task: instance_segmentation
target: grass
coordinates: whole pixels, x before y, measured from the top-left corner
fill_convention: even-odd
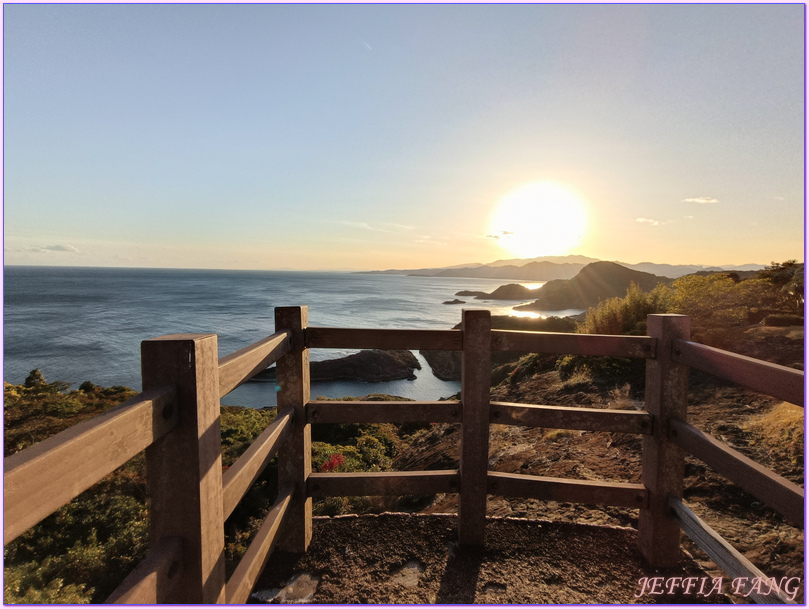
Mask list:
[[[742,427],[745,431],[755,434],[755,442],[763,445],[772,459],[778,461],[788,462],[793,465],[803,463],[804,453],[804,410],[797,406],[783,401],[768,412],[753,417],[746,421]]]

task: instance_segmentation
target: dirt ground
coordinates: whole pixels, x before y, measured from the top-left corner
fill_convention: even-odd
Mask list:
[[[667,594],[642,594],[641,578],[671,576],[709,578],[684,552],[677,569],[659,573],[646,568],[636,547],[637,533],[631,529],[515,519],[488,519],[485,550],[458,550],[456,515],[386,514],[379,515],[315,518],[313,541],[305,556],[273,553],[250,602],[350,604],[356,603],[439,604],[535,604],[730,603],[724,594],[699,595]]]

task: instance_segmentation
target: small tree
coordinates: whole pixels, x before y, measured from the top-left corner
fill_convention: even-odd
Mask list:
[[[777,290],[782,304],[791,313],[802,314],[804,305],[804,264],[793,259],[780,263],[773,263],[758,272],[758,277],[769,281]]]
[[[26,378],[24,382],[24,386],[28,388],[32,388],[45,385],[46,382],[44,377],[39,369],[33,369]]]

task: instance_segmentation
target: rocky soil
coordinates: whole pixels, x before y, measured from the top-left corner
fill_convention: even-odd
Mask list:
[[[724,593],[700,596],[679,594],[641,595],[643,577],[709,577],[684,553],[677,568],[662,572],[650,571],[644,564],[636,548],[635,531],[627,529],[512,519],[490,519],[487,523],[485,548],[474,550],[457,548],[457,518],[450,515],[434,516],[389,514],[315,519],[313,542],[304,556],[274,552],[252,595],[250,602],[352,604],[358,603],[455,604],[685,603],[728,603]]]

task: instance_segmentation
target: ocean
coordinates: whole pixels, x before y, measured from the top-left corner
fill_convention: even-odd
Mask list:
[[[486,308],[496,315],[509,314],[518,301],[482,301],[460,297],[467,305],[443,305],[461,290],[491,291],[509,281],[497,279],[444,278],[328,272],[306,272],[5,266],[4,272],[4,381],[21,384],[31,370],[39,368],[48,381],[65,381],[76,387],[86,379],[101,386],[124,385],[140,390],[140,341],[162,335],[178,333],[217,333],[220,358],[274,333],[274,306],[308,305],[310,326],[406,329],[448,329],[460,322],[462,308]],[[421,400],[434,400],[458,393],[461,383],[442,381],[433,376],[428,363],[416,352],[422,367],[415,380],[369,383],[343,381],[312,384],[312,396],[337,397],[385,393]],[[256,407],[276,406],[275,384],[250,382],[222,398],[222,404]],[[311,350],[311,360],[329,359],[349,355],[353,350]],[[548,312],[563,316],[580,311]],[[534,282],[524,282],[529,288],[541,285]]]

